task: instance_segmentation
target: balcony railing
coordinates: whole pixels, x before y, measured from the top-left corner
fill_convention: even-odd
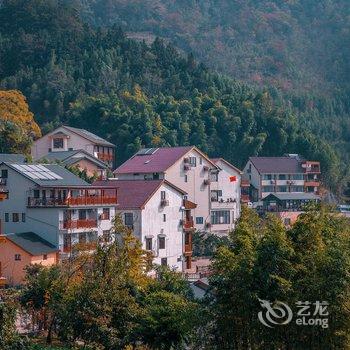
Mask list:
[[[63,221],[60,223],[60,227],[63,229],[70,229],[93,228],[97,228],[97,220],[91,219],[83,219],[81,220],[69,220]]]
[[[193,218],[189,219],[185,219],[183,226],[185,230],[190,230],[194,228],[194,223]]]
[[[246,194],[242,194],[241,197],[241,202],[246,203],[250,201],[250,196]]]
[[[317,181],[313,180],[315,181],[305,181],[304,186],[307,187],[316,187],[320,186],[320,185],[319,181],[315,180]]]
[[[98,154],[98,159],[102,160],[103,161],[113,161],[113,154],[103,153],[98,153],[97,156]]]
[[[185,253],[191,253],[193,250],[192,243],[188,243],[190,244],[185,244]]]
[[[28,207],[60,207],[79,206],[98,205],[113,204],[117,204],[117,196],[88,196],[86,197],[72,197],[64,199],[58,198],[40,198],[28,197]]]

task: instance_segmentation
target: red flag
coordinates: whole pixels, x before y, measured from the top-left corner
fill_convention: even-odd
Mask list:
[[[237,180],[236,176],[231,176],[230,178],[230,182],[235,182]]]

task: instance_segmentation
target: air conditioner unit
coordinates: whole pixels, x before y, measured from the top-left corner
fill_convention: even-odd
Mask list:
[[[207,165],[203,166],[203,170],[205,171],[209,171],[210,167],[209,169],[209,166],[205,166]]]
[[[274,184],[276,182],[274,180],[270,180],[270,184]]]
[[[205,186],[210,185],[210,180],[209,179],[205,179],[203,182],[203,183]]]
[[[189,163],[189,158],[187,157],[185,158],[184,159],[184,163],[187,164]]]
[[[206,228],[210,228],[212,226],[210,222],[207,222],[205,225]]]
[[[186,164],[185,163],[184,168],[185,171],[190,170],[191,166],[190,168],[190,165]]]

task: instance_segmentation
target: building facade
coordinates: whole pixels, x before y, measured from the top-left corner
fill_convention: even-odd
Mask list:
[[[242,172],[237,168],[222,158],[211,159],[211,161],[219,167],[220,171],[213,171],[211,175],[210,194],[210,203],[211,229],[218,234],[220,233],[225,234],[230,230],[234,229],[236,220],[239,218],[241,209],[241,178]]]
[[[58,250],[56,247],[32,232],[23,232],[25,233],[16,234],[0,235],[0,276],[4,285],[15,286],[22,284],[26,273],[25,268],[29,265],[38,264],[44,266],[51,266],[57,264],[59,259]]]
[[[75,128],[68,126],[62,126],[45,135],[34,142],[31,151],[32,156],[35,161],[44,158],[48,153],[55,152],[62,152],[79,150],[83,150],[97,158],[108,165],[112,170],[115,165],[115,146],[111,143],[96,135],[86,130]]]
[[[244,172],[243,179],[250,182],[250,198],[253,203],[261,200],[270,194],[289,193],[310,193],[319,194],[321,170],[319,162],[305,160],[296,154],[291,154],[281,157],[250,157],[243,171]]]
[[[0,192],[7,194],[5,199],[0,202],[0,213],[5,233],[14,233],[33,232],[59,249],[62,257],[70,253],[74,245],[78,243],[87,244],[94,244],[97,238],[110,231],[112,225],[111,220],[115,215],[117,203],[116,189],[105,189],[93,187],[64,168],[58,165],[47,164],[43,165],[17,164],[1,163],[0,168]]]
[[[228,185],[226,176],[231,173],[237,173],[222,160],[223,170],[198,149],[193,146],[183,147],[142,149],[113,172],[117,179],[124,180],[136,180],[165,179],[179,188],[183,189],[187,194],[187,199],[192,202],[198,205],[193,211],[194,221],[194,225],[197,230],[218,232],[220,233],[230,228],[239,215],[240,205],[233,204],[233,200],[240,201],[240,191],[236,192],[234,187],[227,191],[226,200],[232,197],[232,202],[228,206],[235,212],[231,217],[231,211],[228,218],[225,211],[222,216],[219,210],[213,214],[214,226],[212,226],[212,215],[211,211],[212,203],[211,197],[212,191],[220,191],[221,187],[225,192]],[[218,201],[217,206],[223,205]],[[219,175],[222,170],[222,176]]]
[[[133,230],[134,234],[142,244],[143,249],[151,251],[154,257],[154,263],[161,265],[166,265],[179,271],[182,271],[187,268],[191,268],[193,219],[191,210],[195,208],[195,204],[184,199],[187,193],[165,180],[109,180],[107,181],[98,181],[93,185],[104,186],[107,188],[117,188],[118,192],[118,203],[117,212],[122,218],[125,225]]]

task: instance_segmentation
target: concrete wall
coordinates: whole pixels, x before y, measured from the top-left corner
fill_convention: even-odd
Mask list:
[[[134,219],[134,225],[133,232],[141,242],[143,249],[146,249],[146,237],[152,237],[152,250],[155,256],[154,263],[161,264],[161,258],[167,258],[167,263],[169,267],[175,268],[179,271],[182,271],[182,263],[179,259],[183,253],[183,229],[179,222],[183,217],[183,212],[181,209],[183,202],[183,195],[169,185],[163,184],[154,194],[142,210],[117,210],[124,220],[124,213],[133,213]],[[168,206],[163,207],[160,205],[161,201],[161,191],[166,191],[166,198],[169,202]],[[165,249],[159,249],[158,240],[159,235],[165,235]],[[163,217],[164,213],[166,216],[166,222]]]
[[[198,230],[206,230],[205,223],[210,223],[210,185],[204,185],[204,180],[208,180],[210,171],[204,169],[205,166],[213,169],[213,165],[204,158],[200,153],[195,150],[192,150],[179,160],[170,168],[169,168],[165,174],[165,179],[188,193],[188,199],[197,204],[197,208],[192,211],[195,227]],[[184,170],[184,166],[185,164],[184,159],[189,157],[196,157],[196,166],[189,169],[191,170]],[[203,217],[203,224],[196,224],[196,218],[200,217]],[[187,183],[185,180],[187,174]]]
[[[49,266],[53,265],[57,263],[57,253],[53,253],[47,254],[47,260],[43,260],[43,255],[33,256],[29,254],[18,246],[13,243],[7,239],[5,243],[0,243],[0,263],[1,267],[0,276],[7,278],[7,284],[14,286],[19,285],[23,282],[25,275],[25,267],[31,264],[40,264],[44,266]],[[21,260],[16,262],[15,258],[15,254],[21,254]]]
[[[213,233],[224,234],[230,230],[234,229],[236,220],[239,218],[241,209],[240,198],[241,188],[240,190],[241,178],[241,174],[236,170],[228,165],[224,161],[220,160],[216,163],[222,170],[218,173],[218,182],[211,182],[210,187],[210,191],[217,190],[222,190],[222,197],[219,197],[219,201],[215,202],[211,201],[211,212],[214,210],[226,210],[230,211],[230,224],[224,224],[212,225],[210,229]],[[236,176],[236,181],[232,182],[230,180],[230,176]],[[223,202],[220,201],[221,198]]]

